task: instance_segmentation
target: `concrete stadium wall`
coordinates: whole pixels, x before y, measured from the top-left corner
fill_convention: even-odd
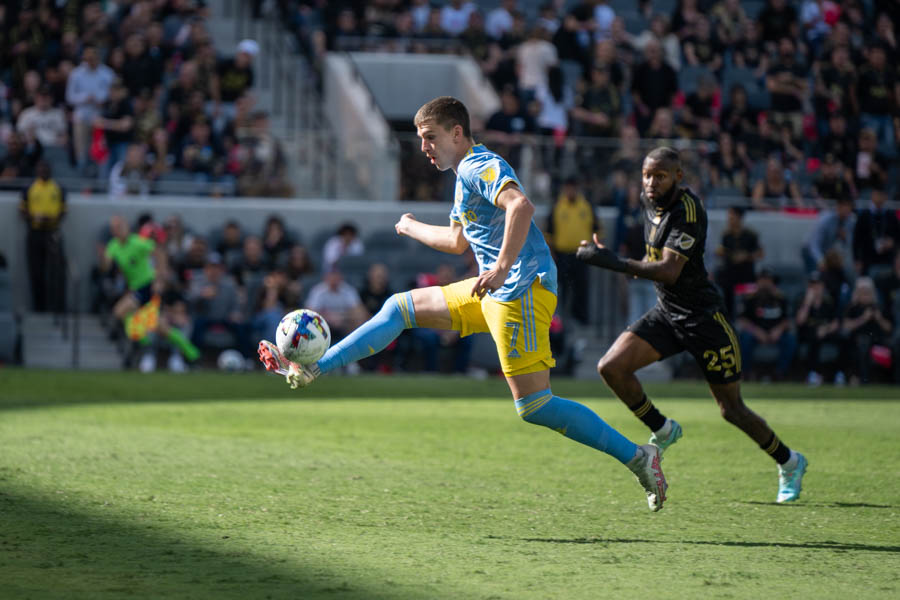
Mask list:
[[[67,254],[83,275],[87,275],[97,259],[96,239],[111,215],[120,214],[132,221],[141,213],[151,212],[158,221],[177,213],[189,228],[200,234],[207,234],[231,219],[239,221],[247,232],[260,233],[266,219],[273,214],[281,216],[289,227],[299,233],[306,244],[312,243],[323,230],[331,230],[347,220],[356,223],[364,237],[372,231],[392,228],[402,214],[412,211],[421,221],[442,225],[448,222],[450,203],[412,203],[321,200],[215,199],[163,196],[136,197],[115,202],[104,196],[71,194],[68,199],[68,214],[63,224],[63,233]],[[758,232],[767,254],[763,264],[801,266],[800,248],[815,219],[772,213],[747,213],[746,222]],[[19,195],[3,191],[0,195],[0,250],[9,262],[14,290],[14,307],[21,312],[30,305],[24,249],[25,241],[25,226],[18,214]],[[718,242],[725,220],[725,211],[711,211],[707,250],[707,267],[717,264],[711,253]],[[609,239],[614,234],[616,209],[604,207],[598,210]],[[536,220],[542,227],[549,207],[537,206]],[[86,284],[82,289],[80,308],[85,309],[88,297]]]

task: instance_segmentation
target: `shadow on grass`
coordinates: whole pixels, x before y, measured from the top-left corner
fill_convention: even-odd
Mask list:
[[[790,508],[795,506],[808,507],[837,508],[865,508],[888,509],[898,509],[900,506],[896,505],[888,505],[874,504],[859,502],[837,502],[829,503],[803,502],[799,504],[793,503],[782,504],[775,502],[749,501],[738,501],[739,504],[757,505],[786,507]]]
[[[521,541],[563,544],[677,544],[736,547],[745,547],[814,549],[845,551],[860,551],[894,553],[900,553],[900,546],[890,546],[866,544],[832,542],[828,541],[799,543],[785,542],[722,541],[686,540],[658,540],[615,538],[598,538],[587,537],[583,538],[521,538]],[[492,539],[501,539],[497,536]]]
[[[313,557],[300,545],[293,551],[300,561],[287,557],[275,562],[270,557],[254,555],[229,540],[238,536],[234,531],[223,530],[220,541],[215,548],[181,538],[155,521],[136,519],[132,521],[76,509],[58,502],[0,491],[0,509],[5,521],[0,536],[0,579],[4,598],[46,597],[135,598],[215,598],[219,599],[272,598],[308,599],[333,598],[404,600],[421,597],[423,590],[391,590],[387,574],[373,574],[369,581],[316,565]],[[311,557],[309,564],[300,562]]]

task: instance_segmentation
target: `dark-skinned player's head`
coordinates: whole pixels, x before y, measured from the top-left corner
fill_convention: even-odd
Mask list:
[[[683,174],[680,156],[677,151],[670,147],[659,147],[648,153],[644,160],[642,168],[642,186],[645,197],[656,206],[661,208],[667,206],[673,192],[681,182]]]

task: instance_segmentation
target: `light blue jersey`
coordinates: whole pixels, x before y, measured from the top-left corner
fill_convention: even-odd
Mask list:
[[[469,150],[458,166],[453,209],[450,214],[450,220],[462,224],[465,239],[469,242],[479,266],[479,274],[492,269],[497,262],[504,236],[505,224],[505,211],[496,205],[497,195],[511,181],[524,190],[513,169],[504,159],[481,144],[477,144]],[[491,297],[502,302],[519,298],[530,287],[535,278],[539,278],[544,288],[557,295],[557,270],[549,249],[540,230],[532,220],[526,240],[502,287],[490,293]]]

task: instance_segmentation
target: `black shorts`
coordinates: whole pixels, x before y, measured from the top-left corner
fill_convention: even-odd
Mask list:
[[[658,304],[627,328],[628,330],[646,341],[665,358],[672,356],[685,350],[692,354],[702,369],[708,382],[716,385],[738,381],[741,375],[741,359],[739,343],[736,334],[721,311],[713,312],[700,312],[674,322]]]
[[[131,292],[133,296],[136,300],[138,304],[138,306],[142,306],[148,302],[149,302],[153,295],[152,287],[152,283],[146,285]]]

